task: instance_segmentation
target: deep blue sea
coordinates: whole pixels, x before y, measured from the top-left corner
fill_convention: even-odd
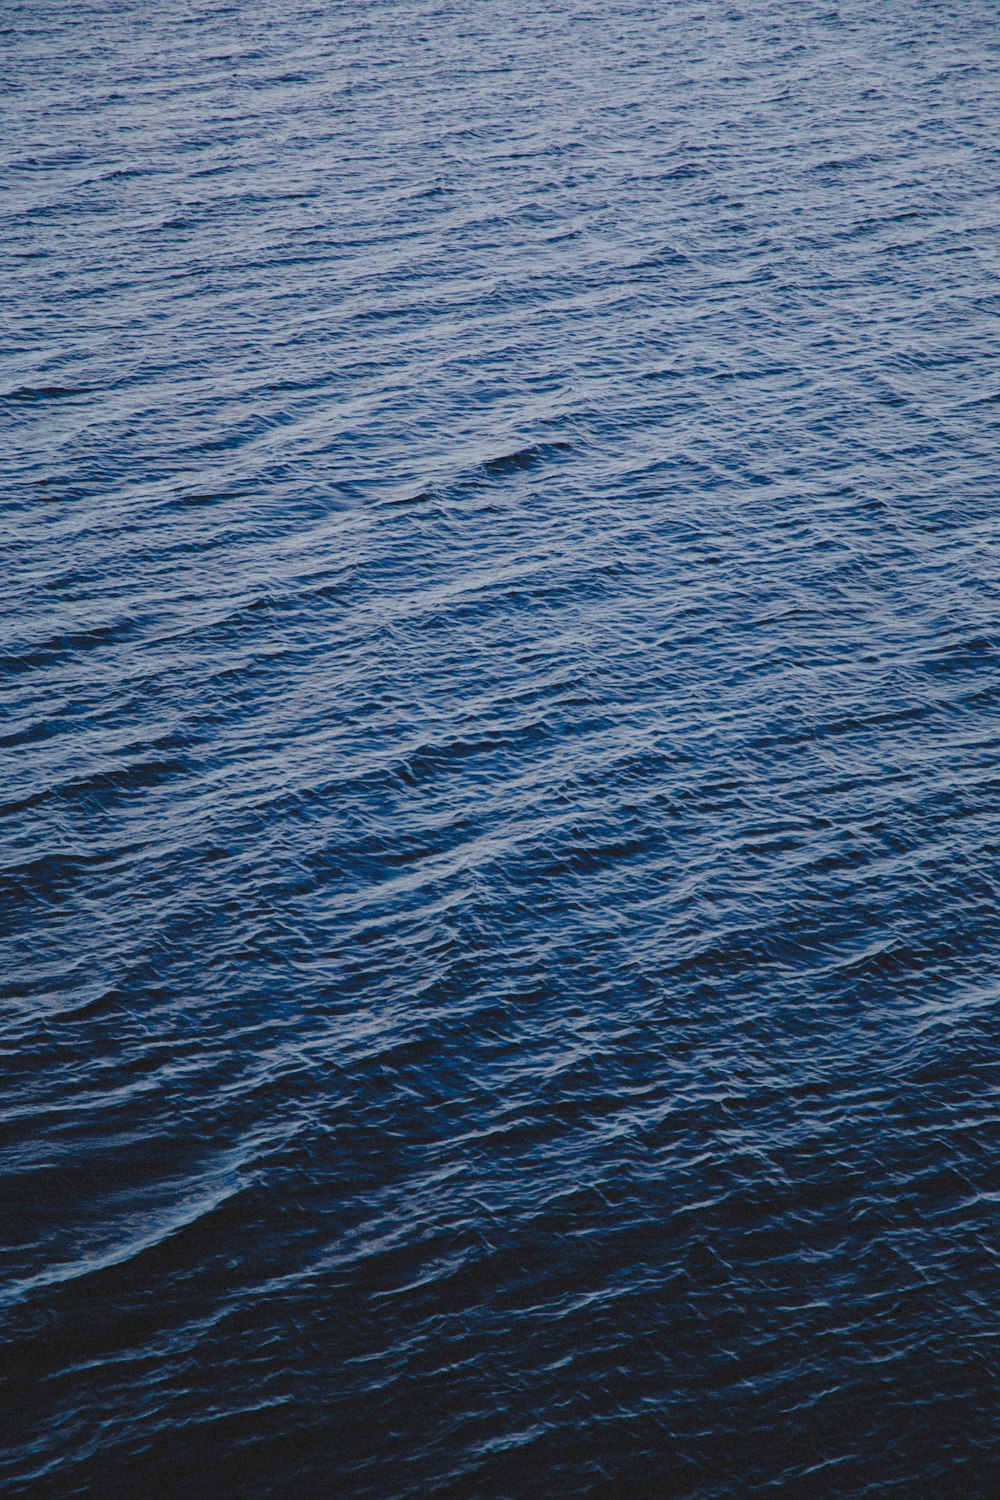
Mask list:
[[[14,1500],[994,1500],[1000,1484],[1000,10],[989,0],[5,0],[0,15],[0,491],[0,935],[2,950],[0,1481]]]

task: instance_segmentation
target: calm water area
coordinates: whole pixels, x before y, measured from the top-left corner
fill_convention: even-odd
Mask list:
[[[1000,1490],[1000,11],[983,0],[3,0],[0,40],[0,1488],[12,1500],[986,1500]]]

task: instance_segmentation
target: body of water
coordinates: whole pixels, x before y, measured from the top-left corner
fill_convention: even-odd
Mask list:
[[[0,1371],[6,1495],[104,1500],[463,1500],[991,1497],[1000,1489],[1000,1174],[1000,244],[1000,32],[994,0],[567,0],[273,0],[7,1],[0,36],[3,99],[0,921],[3,929]]]

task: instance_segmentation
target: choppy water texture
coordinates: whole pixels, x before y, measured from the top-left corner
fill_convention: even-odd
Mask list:
[[[1000,1493],[997,1047],[1000,1036],[999,28],[994,0],[768,0],[737,6],[714,0],[54,3],[4,5],[3,702],[3,1472],[8,1496],[485,1498],[986,1497]]]

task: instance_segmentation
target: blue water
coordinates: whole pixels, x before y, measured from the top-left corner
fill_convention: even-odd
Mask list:
[[[1000,1067],[1000,32],[994,0],[367,0],[32,0],[3,6],[2,458],[2,1322],[3,1480],[9,1497],[436,1500],[992,1497],[1000,1492]]]

